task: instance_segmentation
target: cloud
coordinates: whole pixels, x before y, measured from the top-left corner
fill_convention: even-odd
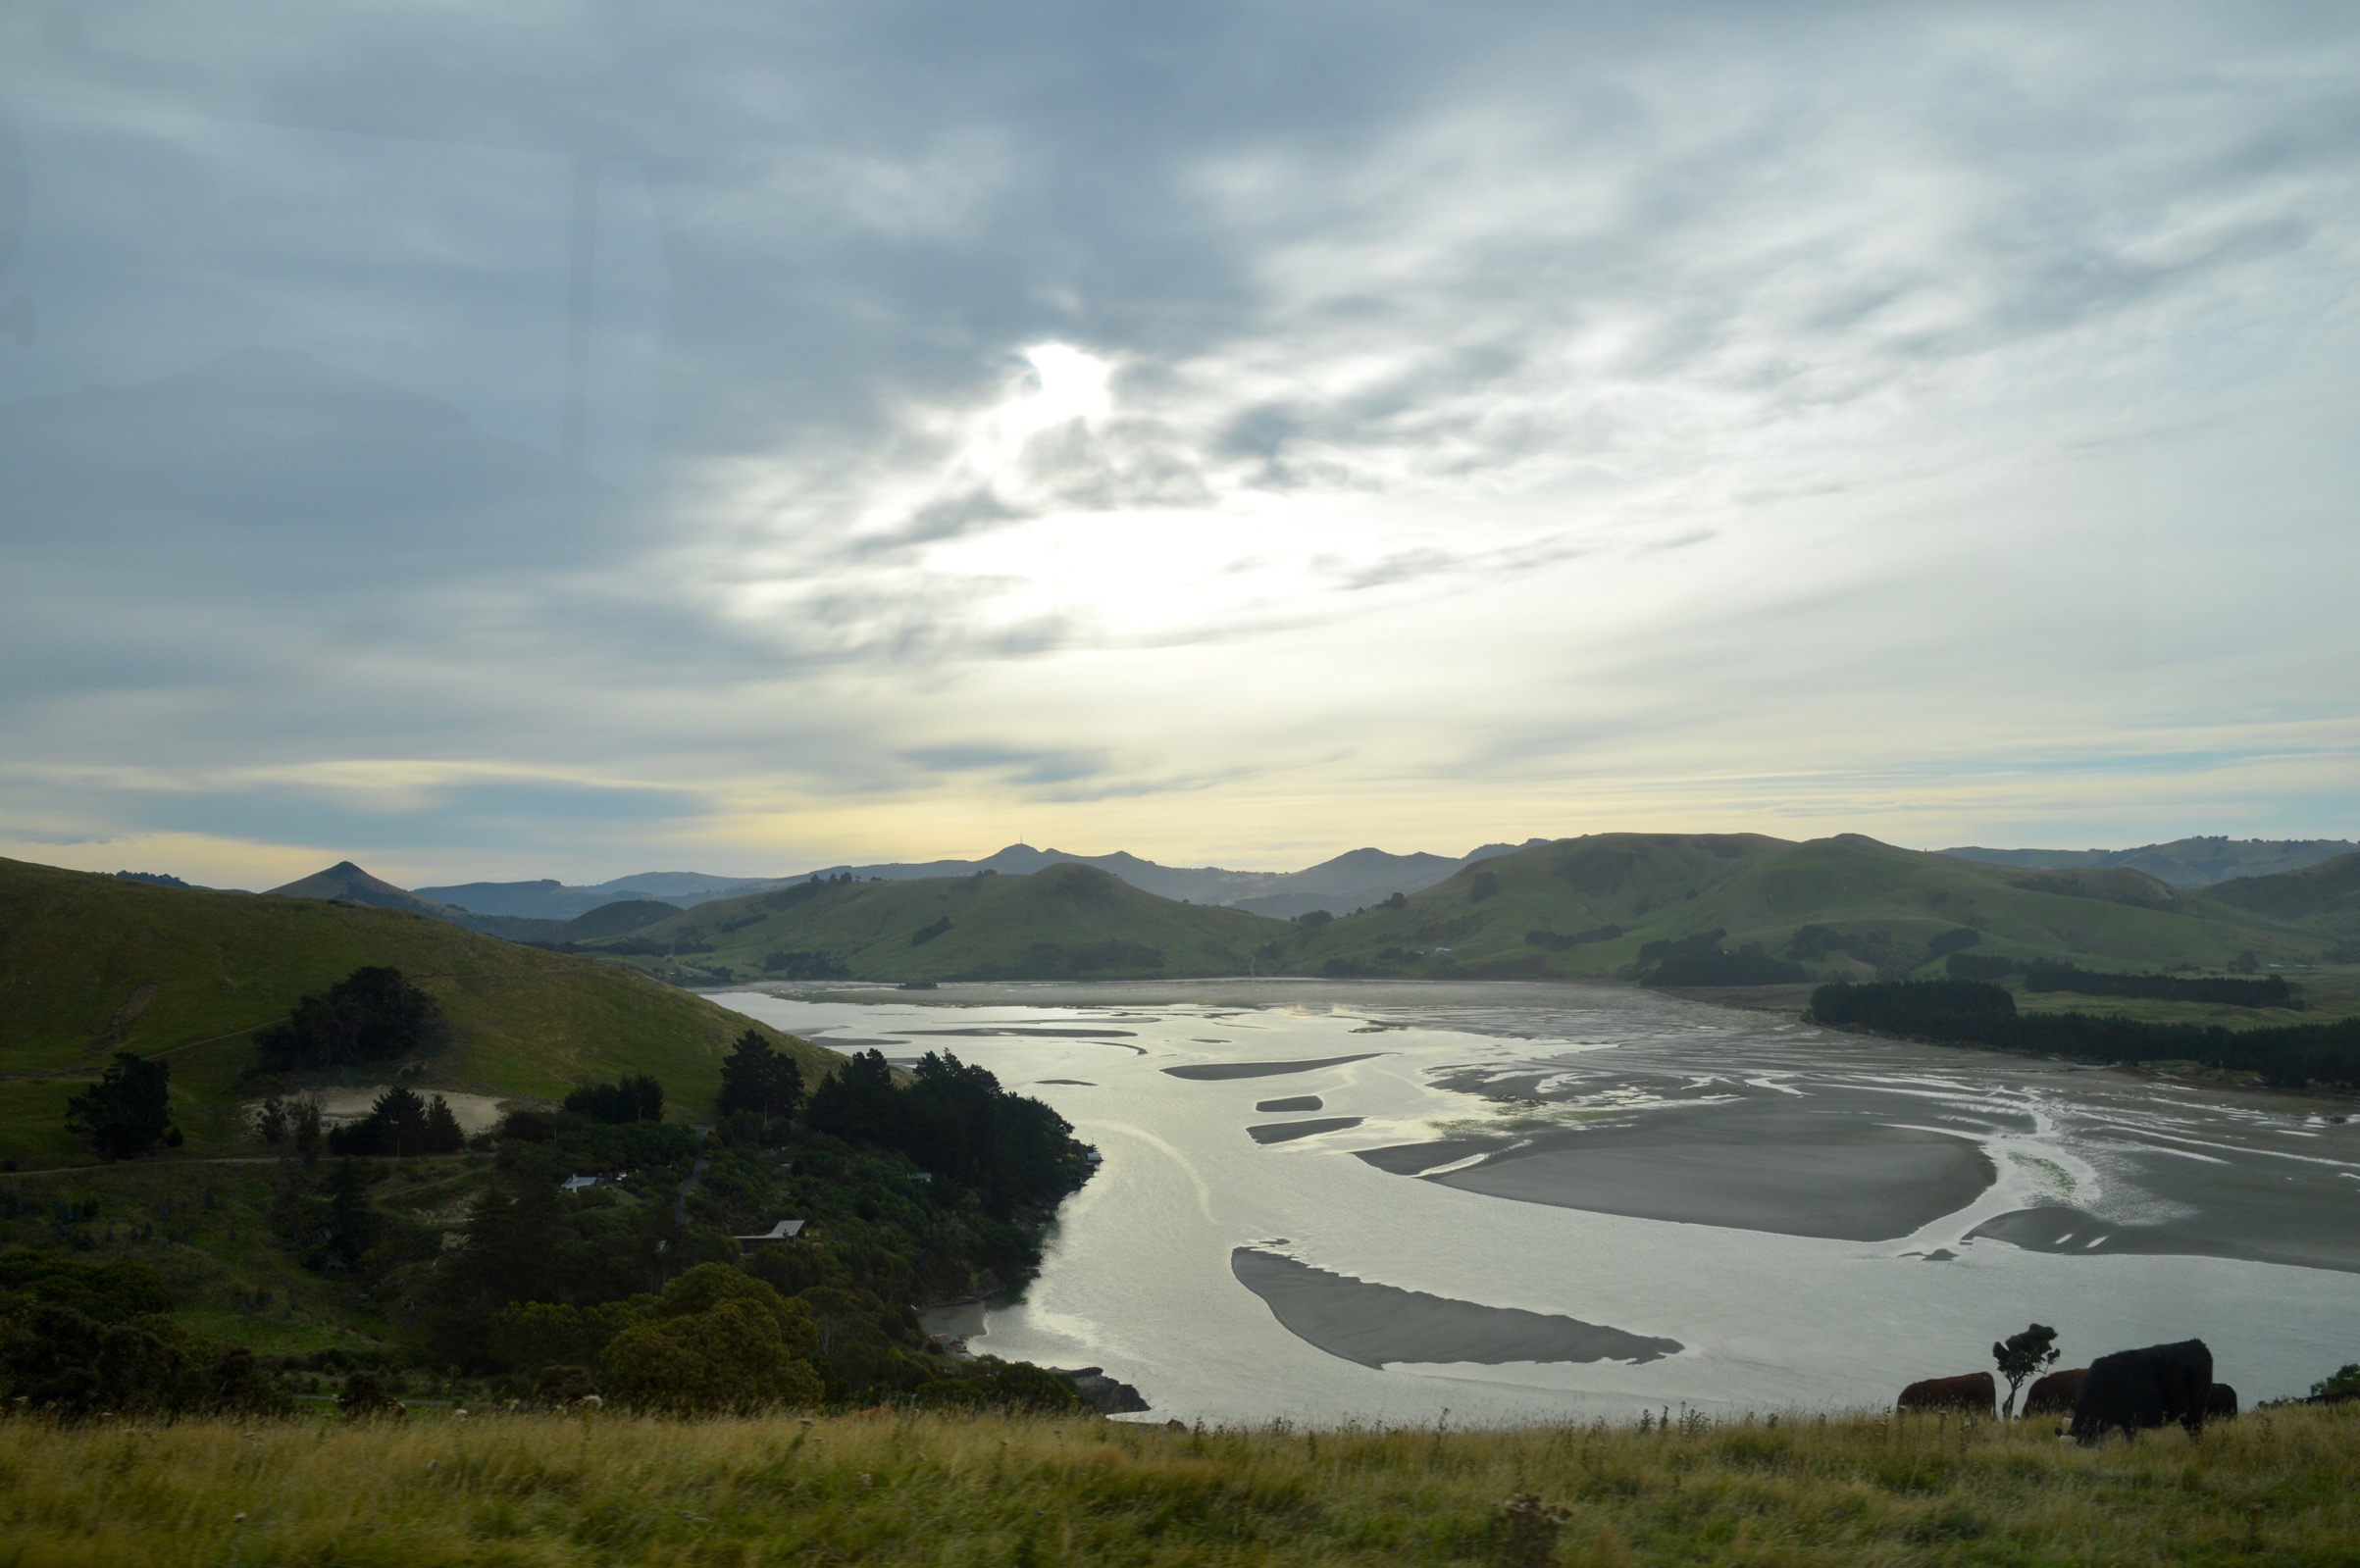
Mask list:
[[[2331,9],[2064,6],[2032,16],[1736,8],[1021,8],[993,19],[926,3],[709,17],[584,11],[332,13],[268,1],[189,30],[162,12],[94,12],[74,40],[5,17],[25,178],[0,177],[0,303],[28,300],[33,341],[0,340],[0,712],[13,751],[99,780],[77,790],[0,775],[0,814],[34,835],[167,833],[245,843],[372,835],[462,875],[503,835],[544,855],[730,849],[813,859],[972,849],[1044,801],[1095,832],[1207,859],[1226,845],[1434,833],[1522,835],[1554,800],[1689,801],[1704,815],[1922,820],[1932,799],[1976,837],[1975,756],[2058,755],[2053,813],[2008,782],[2006,821],[2098,812],[2071,758],[2207,756],[2170,739],[2291,709],[2350,727],[2351,443],[2359,25]],[[2207,778],[2232,769],[2248,824],[2320,814],[2346,749],[2319,740],[2273,796],[2260,731],[2123,810],[2124,836],[2229,823]],[[389,811],[255,779],[391,758],[576,782],[583,795],[420,790]]]

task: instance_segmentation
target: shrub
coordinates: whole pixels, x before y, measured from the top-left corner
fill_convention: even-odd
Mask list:
[[[604,1386],[615,1398],[633,1408],[681,1415],[747,1413],[775,1406],[816,1406],[825,1390],[807,1357],[819,1348],[819,1332],[807,1305],[782,1297],[770,1286],[727,1265],[714,1263],[695,1266],[668,1286],[647,1317],[617,1335],[603,1355]]]

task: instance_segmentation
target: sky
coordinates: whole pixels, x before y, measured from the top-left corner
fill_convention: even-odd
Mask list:
[[[1282,870],[1361,845],[1456,854],[1481,842],[1608,831],[1863,832],[1901,845],[2129,845],[2199,833],[2271,837],[2360,835],[2360,11],[2346,5],[795,5],[720,7],[17,3],[0,7],[0,856],[263,887],[346,856],[405,885],[679,869],[774,876],[835,862],[983,854],[1010,842]]]

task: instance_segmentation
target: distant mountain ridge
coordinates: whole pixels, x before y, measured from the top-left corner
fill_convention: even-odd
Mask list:
[[[2017,867],[1893,847],[1853,834],[1797,843],[1757,835],[1606,834],[1477,852],[1457,862],[1366,850],[1287,875],[1163,868],[1123,856],[1133,874],[1222,891],[1220,879],[1250,877],[1263,903],[1346,887],[1348,914],[1286,919],[1151,892],[1104,867],[1017,844],[992,858],[1032,872],[903,867],[904,876],[821,874],[685,908],[642,896],[601,905],[569,922],[476,914],[394,887],[347,861],[276,890],[265,904],[313,898],[367,905],[637,967],[677,983],[1165,978],[1244,973],[1452,979],[1616,980],[1704,986],[1950,974],[1961,961],[2003,975],[2039,962],[2163,973],[2252,973],[2360,963],[2360,853],[2205,889],[2180,889],[2133,866]],[[1455,866],[1419,890],[1379,898],[1371,877],[1425,880]],[[672,888],[696,878],[663,873]]]
[[[641,873],[587,886],[570,886],[553,880],[503,883],[486,882],[417,888],[417,897],[473,914],[545,921],[572,921],[604,904],[647,898],[686,908],[720,899],[750,896],[821,878],[848,875],[858,881],[908,881],[977,874],[1027,875],[1060,864],[1082,864],[1103,870],[1140,890],[1177,901],[1225,906],[1285,918],[1321,909],[1337,915],[1434,885],[1469,864],[1544,841],[1535,837],[1524,844],[1487,843],[1457,859],[1426,853],[1396,854],[1373,848],[1357,849],[1298,872],[1282,873],[1169,867],[1120,851],[1095,857],[1014,843],[983,859],[833,865],[781,878],[733,878],[687,872]]]
[[[2224,836],[2197,836],[2118,850],[1999,849],[1976,846],[1952,847],[1942,853],[1986,864],[2057,870],[2133,869],[2177,887],[2205,887],[2233,879],[2296,871],[2360,848],[2360,843],[2338,839],[2287,840],[2234,839]]]

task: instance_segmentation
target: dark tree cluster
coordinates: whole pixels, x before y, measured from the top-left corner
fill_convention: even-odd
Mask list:
[[[328,1071],[395,1059],[435,1047],[443,1037],[444,1024],[434,998],[389,966],[368,966],[357,969],[323,994],[302,996],[288,1019],[257,1034],[256,1040],[261,1066],[267,1071]]]
[[[377,1156],[395,1157],[456,1153],[465,1145],[465,1135],[443,1096],[436,1094],[430,1102],[406,1087],[394,1086],[379,1096],[366,1116],[357,1122],[330,1128],[325,1136],[330,1152],[344,1156]]]
[[[804,1090],[800,1068],[793,1058],[775,1049],[763,1035],[749,1029],[736,1041],[722,1068],[722,1084],[716,1110],[724,1119],[737,1115],[751,1115],[764,1127],[791,1118],[802,1102]]]
[[[614,1083],[601,1083],[580,1086],[568,1093],[563,1102],[563,1109],[596,1122],[613,1125],[663,1121],[664,1091],[660,1083],[650,1075],[641,1073]]]
[[[1922,959],[1914,948],[1897,949],[1894,939],[1888,933],[1869,931],[1846,931],[1825,924],[1807,924],[1797,928],[1786,945],[1784,957],[1801,962],[1812,962],[1838,955],[1848,956],[1880,971],[1911,968]]]
[[[632,1406],[688,1413],[886,1398],[917,1403],[1072,1409],[1071,1386],[1035,1368],[951,1360],[929,1341],[909,1302],[988,1290],[1038,1261],[1026,1233],[970,1203],[950,1178],[919,1181],[907,1157],[867,1138],[861,1146],[785,1119],[800,1079],[758,1032],[747,1032],[730,1057],[730,1085],[780,1114],[768,1138],[740,1138],[756,1114],[742,1100],[710,1141],[676,1124],[612,1126],[562,1113],[535,1118],[529,1142],[512,1116],[462,1245],[427,1261],[423,1279],[382,1288],[415,1304],[413,1327],[437,1361],[511,1378],[518,1395],[553,1400],[591,1391]],[[802,1240],[742,1254],[731,1237],[766,1230],[783,1215],[810,1223]],[[401,1219],[385,1215],[382,1239],[362,1254],[364,1266],[400,1280]],[[882,1130],[890,1134],[925,1114],[884,1072]],[[629,1197],[610,1187],[561,1193],[567,1172],[626,1169]]]
[[[762,961],[763,973],[789,980],[821,980],[849,978],[850,970],[827,951],[779,950],[767,954]]]
[[[1747,943],[1732,953],[1720,946],[1726,931],[1718,928],[1675,939],[1656,939],[1642,945],[1637,962],[1639,977],[1646,986],[1664,987],[1703,987],[1790,984],[1811,978],[1799,964],[1768,955],[1758,943]]]
[[[2189,977],[2161,974],[2129,974],[2085,971],[2074,965],[2035,961],[2027,969],[2025,988],[2028,991],[2141,998],[2255,1008],[2301,1008],[2303,1004],[2283,977],[2275,975],[2260,979]]]
[[[2117,1015],[2100,1016],[2078,1012],[2019,1014],[2012,994],[2000,986],[1974,982],[1946,980],[1857,985],[1835,982],[1815,989],[1809,1016],[1816,1022],[1947,1043],[1985,1045],[2099,1062],[2190,1061],[2227,1071],[2253,1072],[2278,1087],[2360,1084],[2360,1017],[2325,1024],[2233,1030],[2216,1026],[2147,1023]]]
[[[1138,973],[1162,969],[1164,952],[1154,944],[1120,938],[1107,938],[1100,941],[1065,943],[1047,941],[1031,942],[1008,963],[980,964],[952,978],[981,981],[1068,979],[1118,972]],[[1274,953],[1276,944],[1265,944]]]
[[[1469,890],[1470,902],[1483,902],[1499,892],[1499,881],[1495,872],[1487,869],[1478,871],[1471,878]]]
[[[909,941],[913,947],[924,945],[951,930],[951,922],[946,914],[913,932]]]
[[[1616,925],[1609,924],[1578,933],[1560,934],[1544,930],[1534,930],[1527,933],[1523,941],[1528,945],[1552,951],[1566,951],[1578,946],[1598,943],[1616,939],[1624,935],[1624,929]]]
[[[978,1194],[988,1211],[1003,1219],[1024,1208],[1050,1202],[1073,1188],[1086,1165],[1086,1151],[1071,1138],[1071,1126],[1042,1101],[1004,1091],[989,1069],[960,1062],[953,1053],[926,1054],[906,1087],[897,1085],[880,1051],[856,1053],[812,1094],[808,1117],[811,1127],[842,1138],[898,1150],[942,1182],[954,1183]]]
[[[168,1063],[119,1051],[93,1087],[68,1099],[67,1131],[88,1139],[105,1160],[132,1159],[159,1146],[180,1146],[183,1138],[170,1116]]]

